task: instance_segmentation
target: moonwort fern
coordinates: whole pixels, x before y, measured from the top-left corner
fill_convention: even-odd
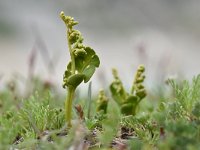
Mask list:
[[[100,112],[98,111],[103,111],[103,113],[106,113],[107,111],[108,99],[105,94],[104,90],[100,90],[99,93],[97,103],[97,111]]]
[[[67,89],[68,93],[68,95],[65,103],[66,111],[66,120],[69,128],[70,126],[71,128],[71,121],[72,103],[74,96],[76,88],[78,87],[80,83],[84,81],[86,83],[88,82],[94,73],[97,67],[99,67],[100,63],[99,57],[96,54],[94,50],[90,47],[83,45],[83,37],[80,31],[74,29],[74,26],[78,24],[78,22],[74,20],[75,19],[69,16],[65,16],[64,12],[61,12],[60,15],[61,18],[64,22],[67,28],[67,35],[68,47],[71,59],[66,68],[63,79],[63,88]]]
[[[134,79],[132,87],[130,92],[127,92],[123,86],[123,84],[118,75],[117,70],[113,69],[113,72],[114,80],[111,84],[110,86],[110,90],[112,94],[113,99],[119,104],[121,108],[121,112],[126,115],[135,115],[136,113],[136,109],[141,100],[146,96],[146,91],[144,86],[143,85],[143,84],[145,77],[143,74],[145,70],[144,66],[140,65],[137,70],[137,72]]]

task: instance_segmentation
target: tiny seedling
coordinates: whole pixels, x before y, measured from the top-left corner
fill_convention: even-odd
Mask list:
[[[97,111],[100,112],[98,111],[103,111],[103,113],[106,113],[107,111],[108,99],[105,94],[104,90],[100,90],[99,93],[97,103]]]
[[[80,85],[80,83],[84,81],[86,83],[88,82],[94,73],[97,67],[99,67],[100,63],[99,57],[96,54],[94,50],[90,47],[83,45],[83,39],[82,35],[80,31],[74,29],[74,26],[78,24],[78,22],[74,20],[75,19],[69,16],[65,16],[64,12],[61,12],[60,15],[61,18],[64,22],[67,28],[67,37],[68,47],[71,59],[66,68],[63,79],[63,88],[67,89],[68,93],[68,94],[67,98],[65,102],[66,114],[66,120],[69,128],[70,126],[71,128],[71,122],[72,104],[76,88]]]
[[[145,70],[144,66],[140,65],[137,70],[132,87],[132,88],[130,92],[126,92],[125,88],[123,86],[122,82],[119,77],[116,69],[113,69],[113,72],[114,80],[111,84],[110,86],[110,90],[112,94],[113,99],[119,104],[121,108],[121,112],[126,115],[134,115],[136,114],[136,110],[139,103],[146,95],[146,91],[144,86],[143,85],[143,84],[145,77],[143,74]]]

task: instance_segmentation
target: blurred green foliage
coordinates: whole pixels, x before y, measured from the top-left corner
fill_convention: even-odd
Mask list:
[[[93,98],[88,106],[88,97],[78,99],[74,104],[80,104],[83,111],[83,119],[77,118],[74,108],[73,125],[70,130],[66,128],[63,101],[63,97],[52,84],[45,85],[43,80],[34,77],[31,82],[31,87],[32,91],[27,95],[21,95],[17,93],[18,89],[17,82],[9,82],[5,89],[0,92],[0,149],[38,149],[45,150],[78,148],[79,147],[87,149],[115,149],[123,146],[127,149],[139,149],[143,150],[150,149],[161,149],[168,150],[172,149],[183,150],[194,150],[199,149],[200,133],[200,83],[200,75],[197,75],[191,82],[187,81],[177,82],[173,80],[169,80],[167,85],[171,87],[171,95],[167,97],[162,97],[159,101],[153,102],[157,104],[151,109],[148,108],[149,101],[154,101],[148,97],[139,105],[144,105],[142,109],[139,109],[135,115],[124,115],[121,111],[121,107],[114,99],[106,97],[108,91],[100,92],[99,97]],[[89,105],[91,108],[89,118],[87,115]],[[98,105],[103,101],[102,106]],[[102,111],[95,111],[97,110],[104,110]],[[105,100],[107,105],[105,106]]]

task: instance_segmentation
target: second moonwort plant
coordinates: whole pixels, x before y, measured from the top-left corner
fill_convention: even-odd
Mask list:
[[[110,86],[110,90],[112,94],[113,99],[118,103],[121,108],[121,112],[126,115],[135,115],[137,107],[140,102],[146,95],[146,91],[144,86],[143,85],[143,84],[145,77],[143,74],[145,70],[144,66],[142,65],[140,65],[137,70],[130,93],[125,90],[121,81],[118,75],[117,70],[113,69],[113,72],[114,80],[111,84]]]
[[[99,93],[97,103],[97,111],[100,112],[98,111],[103,111],[103,113],[106,113],[107,111],[108,99],[105,94],[104,90],[100,90]]]
[[[67,88],[68,94],[65,104],[66,114],[66,120],[69,128],[70,126],[71,128],[71,120],[72,106],[72,102],[74,97],[75,91],[79,84],[84,81],[86,83],[88,82],[94,73],[96,68],[99,67],[100,63],[99,57],[98,57],[93,49],[84,45],[83,44],[83,39],[82,35],[80,31],[74,29],[73,27],[79,23],[73,19],[75,18],[73,18],[69,16],[65,16],[64,12],[61,12],[60,15],[61,18],[64,22],[67,28],[67,37],[68,47],[71,59],[66,68],[63,79],[63,88]]]

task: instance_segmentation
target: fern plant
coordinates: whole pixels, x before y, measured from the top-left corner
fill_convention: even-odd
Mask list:
[[[66,111],[66,120],[69,128],[70,126],[71,128],[71,123],[72,103],[76,89],[80,84],[83,80],[86,84],[88,82],[94,73],[97,67],[99,67],[100,63],[99,57],[96,54],[94,50],[90,47],[83,45],[83,37],[80,31],[74,29],[74,26],[78,24],[78,22],[74,20],[75,19],[69,16],[65,16],[64,12],[61,12],[60,15],[61,18],[64,22],[67,28],[67,37],[68,47],[71,59],[67,66],[67,67],[64,73],[63,80],[63,88],[67,89],[68,93],[68,95],[65,103]]]
[[[138,67],[136,75],[130,92],[127,92],[123,86],[123,84],[118,75],[118,73],[116,69],[113,69],[113,72],[114,80],[111,84],[110,86],[110,90],[112,94],[113,99],[121,106],[121,112],[126,115],[135,115],[136,113],[136,109],[141,100],[146,96],[146,91],[144,86],[143,85],[143,84],[145,77],[143,74],[145,70],[144,65],[143,67],[142,65]]]
[[[108,99],[105,94],[104,90],[100,90],[99,93],[97,103],[97,111],[100,112],[98,111],[103,111],[103,113],[106,113],[107,111]]]

